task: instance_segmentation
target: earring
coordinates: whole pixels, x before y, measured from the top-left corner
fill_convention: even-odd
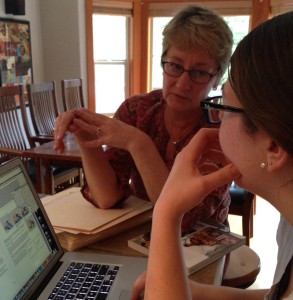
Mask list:
[[[264,169],[266,168],[266,163],[262,162],[260,165],[261,168]]]

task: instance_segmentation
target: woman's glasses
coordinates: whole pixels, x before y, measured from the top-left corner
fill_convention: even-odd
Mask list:
[[[214,74],[211,74],[205,71],[201,70],[188,70],[184,69],[181,65],[174,63],[165,61],[161,61],[161,64],[164,71],[167,75],[174,77],[180,77],[186,71],[189,75],[190,80],[195,83],[205,84],[209,82],[211,78],[217,75],[219,70]]]
[[[222,96],[215,96],[217,97],[212,97],[205,99],[200,102],[200,104],[204,111],[205,117],[208,123],[217,124],[221,123],[222,119],[221,118],[221,112],[224,111],[236,113],[245,113],[244,109],[234,107],[232,106],[224,105]]]

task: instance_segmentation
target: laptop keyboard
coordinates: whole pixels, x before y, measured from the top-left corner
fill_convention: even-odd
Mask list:
[[[48,299],[61,300],[79,299],[94,300],[103,300],[107,298],[119,269],[119,266],[107,265],[94,264],[86,263],[80,263],[72,262],[68,268],[63,275],[51,294]]]

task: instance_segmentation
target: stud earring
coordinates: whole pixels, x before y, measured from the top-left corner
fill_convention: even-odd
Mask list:
[[[261,168],[264,169],[266,168],[266,163],[262,162],[260,165]]]

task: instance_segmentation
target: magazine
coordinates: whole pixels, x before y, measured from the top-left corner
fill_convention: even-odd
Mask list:
[[[232,251],[245,244],[246,238],[243,236],[230,232],[227,227],[217,223],[199,222],[192,232],[182,236],[182,242],[186,268],[189,275],[195,272]],[[150,241],[150,233],[145,233],[129,240],[128,242],[128,246],[148,256]]]

